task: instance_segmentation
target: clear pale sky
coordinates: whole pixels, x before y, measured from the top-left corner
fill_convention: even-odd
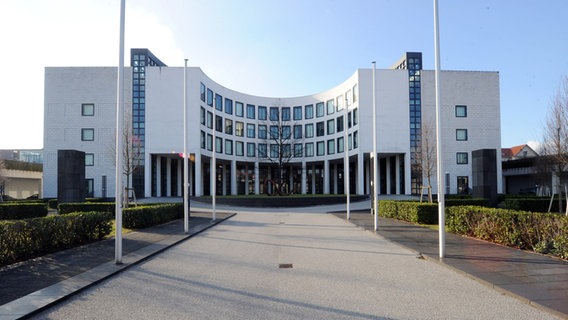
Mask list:
[[[407,51],[423,51],[424,69],[434,69],[434,45],[433,0],[126,0],[126,65],[130,47],[148,48],[169,66],[183,66],[184,58],[189,59],[189,66],[200,66],[207,75],[220,84],[235,90],[255,95],[275,97],[301,96],[319,92],[341,83],[358,68],[372,68],[372,61],[377,61],[377,68],[388,68]],[[441,69],[496,71],[500,72],[502,147],[541,141],[544,118],[563,76],[568,76],[568,0],[439,0],[441,59]],[[43,147],[43,112],[44,68],[48,66],[118,66],[119,0],[1,0],[0,5],[0,149],[39,149]]]

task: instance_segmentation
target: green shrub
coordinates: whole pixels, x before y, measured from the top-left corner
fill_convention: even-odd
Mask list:
[[[451,199],[446,198],[445,201],[445,205],[446,207],[457,206],[487,206],[488,202],[487,199],[481,198],[474,198],[468,197],[470,198],[449,198]]]
[[[534,212],[547,212],[550,205],[550,198],[539,197],[521,198],[515,197],[505,199],[504,203],[504,207],[507,209],[527,211]],[[555,198],[552,203],[551,212],[558,212],[558,198]]]
[[[536,251],[536,252],[553,254],[568,260],[568,217],[557,214],[535,213],[502,209],[469,206],[467,207],[450,207],[446,209],[446,226],[448,231],[478,238],[509,246]]]
[[[92,211],[103,212],[108,212],[115,213],[115,203],[63,203],[58,205],[59,213],[62,214],[67,214],[73,212],[88,212]]]
[[[48,213],[47,208],[44,203],[21,203],[15,202],[13,203],[0,204],[0,220],[28,219],[30,218],[43,217],[47,216]]]
[[[50,199],[46,202],[48,203],[48,207],[51,209],[57,209],[58,207],[58,199]]]
[[[424,224],[434,224],[438,223],[438,205],[430,203],[413,201],[380,200],[379,203],[379,215],[385,217],[417,223]]]
[[[15,221],[4,221],[0,222],[0,265],[4,265],[40,256],[45,254],[95,241],[103,238],[111,232],[112,226],[112,220],[109,213],[93,212],[84,212],[82,213],[73,213],[63,216],[53,216],[23,220]]]
[[[140,206],[123,209],[122,214],[123,213],[122,221],[125,228],[134,229],[141,229],[175,220],[183,217],[183,204],[179,203],[174,204],[164,204],[145,206]]]

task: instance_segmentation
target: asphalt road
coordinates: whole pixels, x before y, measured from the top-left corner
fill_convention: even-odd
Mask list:
[[[379,235],[361,229],[333,215],[321,213],[255,212],[239,212],[237,216],[105,281],[38,315],[33,319],[324,319],[558,319],[553,316],[512,297],[505,295],[440,265],[420,258],[413,252],[386,240]]]

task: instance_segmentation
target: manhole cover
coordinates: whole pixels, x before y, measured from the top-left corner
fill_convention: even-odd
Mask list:
[[[282,269],[293,268],[293,264],[289,263],[282,263],[284,264],[279,264],[279,268]]]

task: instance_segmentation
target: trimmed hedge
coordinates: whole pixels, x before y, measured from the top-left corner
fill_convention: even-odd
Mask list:
[[[101,239],[110,234],[112,227],[112,221],[109,213],[91,212],[86,213],[74,213],[62,216],[53,216],[38,218],[16,221],[4,221],[0,222],[0,265],[5,265],[24,260],[37,257],[63,249],[73,247]]]
[[[438,205],[435,203],[411,201],[381,200],[380,200],[378,205],[379,209],[379,216],[407,221],[422,224],[434,224],[438,223]]]
[[[124,228],[137,229],[145,228],[178,219],[183,218],[184,213],[183,211],[183,203],[176,203],[172,204],[164,204],[132,207],[123,209],[123,216],[122,220]]]
[[[16,202],[12,203],[0,204],[0,220],[6,220],[27,219],[47,216],[48,212],[46,205],[41,203],[19,203]]]
[[[557,214],[533,213],[529,212],[471,206],[465,207],[450,207],[446,209],[446,226],[448,231],[481,239],[517,248],[555,255],[568,260],[568,217]]]
[[[60,214],[68,214],[74,212],[87,212],[94,211],[115,213],[115,203],[63,203],[58,205],[58,209]]]
[[[535,197],[531,198],[516,198],[514,197],[505,199],[504,203],[504,207],[507,209],[527,211],[536,212],[547,212],[550,205],[550,198]],[[558,199],[559,198],[555,197],[552,203],[551,212],[558,212]],[[563,203],[565,202],[563,199]]]

